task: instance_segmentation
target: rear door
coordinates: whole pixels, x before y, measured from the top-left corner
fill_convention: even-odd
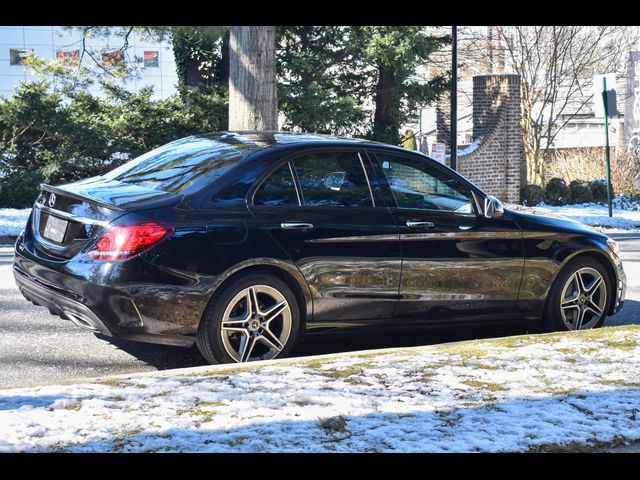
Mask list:
[[[374,320],[388,318],[393,315],[398,299],[400,279],[401,255],[397,226],[376,189],[372,189],[369,182],[372,172],[366,156],[359,150],[315,151],[294,156],[279,164],[253,194],[250,210],[258,221],[288,253],[306,279],[314,296],[314,321]]]
[[[402,277],[400,289],[401,298],[396,314],[403,318],[471,318],[494,317],[504,313],[512,314],[519,308],[517,301],[524,264],[522,234],[518,226],[506,216],[488,219],[478,214],[470,186],[434,162],[417,156],[377,152],[373,155],[378,174],[386,181],[385,188],[395,205],[390,208],[400,230],[400,238],[403,254]]]

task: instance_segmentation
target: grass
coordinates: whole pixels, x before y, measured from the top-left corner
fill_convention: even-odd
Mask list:
[[[537,445],[530,447],[527,451],[527,453],[592,453],[605,452],[611,449],[622,446],[627,444],[628,442],[623,436],[616,436],[610,441],[589,440],[584,443],[574,441],[565,443],[550,443]]]
[[[506,388],[499,384],[489,382],[485,382],[473,380],[465,380],[461,383],[477,389],[481,389],[487,391],[495,392],[500,391],[505,391]]]
[[[81,409],[81,405],[82,406],[80,401],[76,402],[72,402],[68,403],[63,407],[67,410],[75,411],[79,411]]]

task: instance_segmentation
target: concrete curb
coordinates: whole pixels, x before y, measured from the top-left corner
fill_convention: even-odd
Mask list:
[[[14,245],[17,239],[17,236],[7,235],[1,235],[0,238],[0,245]]]
[[[6,391],[30,388],[38,388],[52,386],[58,386],[112,382],[114,381],[148,377],[152,376],[161,377],[197,375],[214,375],[218,372],[223,373],[252,370],[267,366],[279,366],[303,364],[320,360],[326,360],[374,354],[386,354],[414,349],[437,349],[486,340],[491,342],[491,339],[476,339],[442,343],[430,345],[409,347],[394,347],[346,352],[337,352],[326,354],[258,361],[245,364],[228,364],[206,365],[194,367],[128,373],[95,377],[80,378],[57,381],[53,383],[0,389],[0,391]],[[529,337],[543,337],[557,334],[557,332],[525,335]],[[498,338],[522,337],[523,335],[517,334]],[[624,326],[604,327],[605,328],[627,328],[628,324]]]
[[[149,377],[161,377],[199,375],[214,375],[218,372],[241,371],[253,370],[266,366],[278,366],[302,364],[315,361],[373,354],[385,354],[405,350],[409,348],[423,348],[448,346],[467,343],[469,340],[464,340],[420,347],[393,347],[381,349],[373,349],[357,351],[325,354],[309,356],[257,361],[246,364],[227,364],[207,365],[194,367],[127,373],[123,374],[71,379],[59,381],[53,383],[0,389],[1,392],[28,388],[35,389],[44,387],[102,383],[115,381]]]

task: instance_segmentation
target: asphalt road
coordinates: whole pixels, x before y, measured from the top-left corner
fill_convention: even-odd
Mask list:
[[[0,246],[0,366],[0,388],[53,384],[63,381],[118,374],[198,366],[206,364],[197,350],[105,339],[80,329],[69,322],[50,315],[44,308],[32,305],[21,296],[14,284],[11,270],[13,246]],[[293,356],[301,356],[368,349],[423,345],[527,333],[527,327],[517,323],[496,326],[436,327],[399,331],[382,335],[375,332],[365,334],[309,336],[305,342],[294,350]],[[640,323],[640,234],[613,234],[619,240],[628,280],[627,300],[621,312],[607,320],[606,326]]]

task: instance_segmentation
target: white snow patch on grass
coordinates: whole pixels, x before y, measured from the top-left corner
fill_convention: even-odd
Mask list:
[[[640,440],[640,326],[626,326],[574,333],[535,335],[434,346],[274,361],[257,365],[204,367],[181,375],[179,371],[72,385],[0,390],[0,452],[475,452],[529,451],[563,445]]]

